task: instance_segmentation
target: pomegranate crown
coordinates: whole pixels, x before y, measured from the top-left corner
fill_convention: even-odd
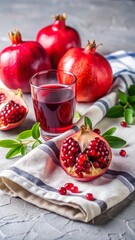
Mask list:
[[[101,43],[97,45],[95,40],[94,39],[91,43],[88,39],[87,44],[84,50],[86,51],[84,52],[95,52],[95,50],[100,46],[104,44]]]
[[[18,44],[22,42],[22,40],[21,33],[17,30],[13,30],[15,31],[10,31],[8,34],[9,38],[13,44]]]
[[[57,21],[57,20],[60,21],[65,21],[67,18],[67,14],[65,13],[61,14],[59,14],[51,16]]]
[[[68,16],[64,13],[62,14],[55,15],[53,16],[54,20],[53,26],[54,30],[64,29],[65,27],[65,21],[67,17]]]

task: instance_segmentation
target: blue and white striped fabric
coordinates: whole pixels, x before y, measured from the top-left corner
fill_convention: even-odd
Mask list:
[[[127,128],[121,128],[120,123],[121,119],[109,119],[105,118],[107,110],[117,102],[117,90],[118,88],[124,91],[132,84],[135,84],[135,53],[131,52],[118,51],[107,56],[107,57],[112,67],[114,76],[114,82],[110,91],[107,95],[100,99],[90,106],[88,104],[78,105],[78,112],[82,107],[84,115],[75,125],[71,130],[41,145],[22,158],[9,168],[0,173],[0,189],[4,192],[13,196],[18,196],[26,201],[44,209],[54,212],[74,220],[77,220],[85,222],[94,221],[95,217],[100,216],[109,209],[114,208],[118,205],[122,205],[124,200],[126,200],[135,189],[135,158],[134,151],[135,139],[134,134],[135,130],[135,126],[133,125]],[[63,171],[59,165],[59,151],[61,143],[65,137],[77,130],[79,126],[83,123],[85,114],[92,120],[93,126],[97,125],[103,131],[104,131],[113,126],[117,126],[117,135],[125,139],[128,143],[126,147],[127,156],[124,158],[120,157],[118,153],[119,150],[113,150],[113,160],[108,171],[101,177],[93,181],[86,183],[78,182],[70,177]],[[72,182],[79,187],[79,193],[75,194],[69,192],[66,196],[58,194],[57,189],[68,182]],[[94,201],[88,201],[85,197],[88,192],[92,193],[94,197]]]

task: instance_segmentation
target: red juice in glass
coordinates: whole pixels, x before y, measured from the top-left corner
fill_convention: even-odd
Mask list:
[[[39,95],[37,92],[38,97],[38,101],[37,98],[33,99],[33,103],[37,121],[40,122],[40,125],[42,129],[46,132],[56,133],[61,133],[71,128],[74,114],[75,106],[75,97],[74,93],[71,89],[67,89],[62,85],[46,85],[45,88],[48,88],[48,92],[43,90],[39,92]],[[57,92],[54,90],[57,89]],[[44,88],[44,86],[41,87]]]
[[[64,132],[72,127],[73,120],[76,102],[75,97],[75,87],[72,83],[70,87],[64,84],[61,84],[56,81],[54,81],[54,77],[46,83],[42,82],[41,80],[42,85],[39,85],[41,86],[36,88],[33,90],[32,88],[32,95],[33,103],[36,119],[40,124],[42,136],[46,138],[47,137],[57,136],[59,134]]]

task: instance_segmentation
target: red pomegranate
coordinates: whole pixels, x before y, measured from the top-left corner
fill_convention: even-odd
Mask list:
[[[71,48],[76,47],[81,47],[81,42],[79,34],[75,29],[69,26],[66,26],[66,18],[67,18],[65,14],[61,14],[63,15],[58,15],[54,16],[54,20],[55,19],[53,24],[45,27],[40,30],[37,34],[36,39],[44,48],[47,52],[50,57],[51,63],[51,64],[54,69],[57,68],[58,63],[61,58],[66,52],[68,50]]]
[[[77,101],[80,102],[92,102],[96,100],[105,95],[111,86],[112,85],[113,77],[111,66],[104,56],[103,56],[95,51],[97,47],[95,41],[91,42],[93,43],[88,42],[88,43],[84,49],[82,48],[73,48],[67,51],[61,59],[58,65],[58,70],[62,70],[61,69],[69,71],[75,74],[77,78]],[[66,78],[61,76],[60,81],[62,83],[67,84],[69,80]]]
[[[82,181],[90,181],[101,176],[102,175],[106,172],[111,162],[112,158],[112,152],[110,147],[107,141],[100,135],[94,132],[87,126],[82,125],[78,132],[77,132],[66,138],[63,142],[61,146],[60,155],[60,162],[62,167],[66,173],[77,180]]]
[[[29,81],[30,79],[36,72],[51,68],[51,66],[49,58],[47,54],[41,45],[35,41],[22,41],[22,39],[21,35],[19,31],[9,32],[9,37],[12,43],[12,45],[5,48],[0,54],[0,77],[3,82],[8,88],[13,89],[21,88],[23,92],[28,93],[30,92],[30,86]]]
[[[22,124],[26,118],[28,111],[28,107],[24,101],[22,97],[22,93],[21,89],[17,89],[16,91],[12,91],[7,89],[4,89],[0,88],[0,130],[6,131],[7,130],[15,128]]]

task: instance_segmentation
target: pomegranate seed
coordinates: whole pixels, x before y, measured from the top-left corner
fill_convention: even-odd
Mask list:
[[[122,149],[119,153],[120,156],[125,157],[127,153],[126,152],[126,151]]]
[[[68,143],[66,141],[63,145],[63,147],[67,149],[68,147]]]
[[[67,189],[65,190],[71,190],[72,187],[74,187],[74,184],[72,183],[67,183],[63,186]]]
[[[81,165],[77,165],[75,171],[77,173],[83,170],[83,166]]]
[[[79,191],[77,186],[74,186],[70,189],[72,193],[78,193],[78,191]]]
[[[69,157],[66,153],[65,155],[65,158],[63,159],[67,160]]]
[[[104,164],[102,163],[100,163],[100,168],[103,169],[104,168]]]
[[[0,104],[2,104],[6,99],[6,97],[4,93],[0,93]]]
[[[86,154],[83,154],[83,153],[79,155],[77,162],[79,165],[83,165],[83,164],[87,159],[87,158]]]
[[[101,163],[104,164],[107,162],[107,158],[105,157],[104,157],[101,159]]]
[[[65,187],[60,187],[58,190],[59,194],[64,195],[66,195],[67,191]]]
[[[79,168],[75,168],[74,172],[77,174],[81,171],[77,169]]]
[[[85,171],[86,174],[89,174],[90,173],[90,169],[86,168]]]
[[[83,165],[86,169],[89,169],[91,167],[91,163],[89,161],[85,161]]]
[[[65,148],[62,149],[63,154],[66,154],[67,153],[67,149]]]
[[[123,121],[119,124],[123,127],[127,127],[127,123],[124,121]]]
[[[71,150],[72,146],[70,144],[68,147],[68,151]]]
[[[88,156],[95,156],[96,152],[96,150],[94,149],[90,149],[92,150],[88,151]]]
[[[74,140],[71,144],[73,147],[78,147],[79,144],[77,144],[79,143]]]
[[[98,151],[96,151],[95,156],[98,157],[100,156],[100,152]]]
[[[94,198],[92,193],[87,193],[86,195],[86,199],[90,201],[92,201]]]
[[[95,140],[98,142],[103,141],[99,138],[101,137],[95,137]]]
[[[66,139],[63,141],[63,145],[65,145],[67,143],[67,139]]]
[[[100,165],[101,169],[106,168],[108,164],[108,162],[104,162],[106,163],[101,163]]]
[[[107,151],[107,150],[106,146],[102,146],[102,151],[105,151],[103,152]]]
[[[73,141],[73,139],[71,138],[68,139],[68,144],[71,144]]]
[[[67,158],[67,163],[71,168],[74,164],[75,160],[73,156],[70,156],[68,160]]]
[[[99,146],[102,146],[100,147],[105,146],[106,146],[105,143],[101,140],[99,140],[98,144],[99,142]]]
[[[81,172],[79,172],[78,175],[79,178],[83,178],[83,173]]]
[[[64,162],[65,158],[65,155],[63,154],[61,154],[61,158]]]
[[[91,146],[96,145],[97,145],[97,141],[92,140],[90,143],[90,145],[93,145]]]
[[[73,155],[71,151],[68,151],[68,155],[69,157]]]
[[[93,162],[93,165],[95,168],[99,168],[99,163],[97,162]]]
[[[108,156],[109,155],[109,151],[107,149],[105,152],[105,156]]]
[[[76,153],[78,150],[78,148],[73,146],[72,148],[71,146],[71,152]]]
[[[65,161],[64,159],[63,164],[67,169],[69,166],[66,159]]]
[[[86,171],[86,167],[83,167],[83,170],[81,171],[85,172]]]
[[[100,155],[104,157],[105,153],[104,151],[101,151]]]
[[[96,128],[93,130],[93,131],[98,134],[102,134],[101,133],[100,129]]]

